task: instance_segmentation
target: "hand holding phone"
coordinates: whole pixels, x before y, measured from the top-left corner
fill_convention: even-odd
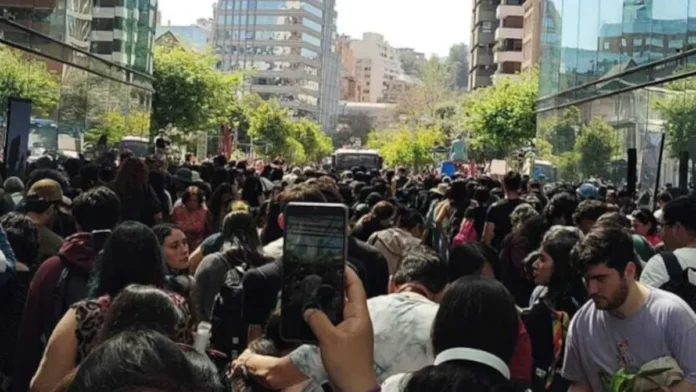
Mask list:
[[[303,314],[309,309],[321,309],[335,326],[343,320],[344,286],[344,273],[347,255],[348,210],[344,204],[291,203],[285,209],[283,216],[285,221],[283,263],[283,277],[281,303],[281,336],[284,340],[309,343],[316,343],[317,339],[303,318]]]
[[[333,383],[342,391],[347,392],[354,391],[361,392],[373,389],[378,383],[374,368],[374,342],[373,330],[367,306],[366,294],[362,283],[356,273],[349,268],[345,268],[345,289],[348,297],[343,309],[343,321],[335,327],[322,311],[314,309],[305,312],[305,319],[318,339],[323,364]]]

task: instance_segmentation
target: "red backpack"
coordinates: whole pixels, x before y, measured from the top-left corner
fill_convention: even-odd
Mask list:
[[[478,242],[479,238],[474,226],[474,219],[464,219],[460,227],[459,232],[455,236],[452,241],[452,247],[456,247],[462,245],[466,243],[473,243]]]

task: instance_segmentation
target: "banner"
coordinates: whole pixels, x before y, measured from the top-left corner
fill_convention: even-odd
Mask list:
[[[8,119],[3,156],[6,170],[5,178],[12,176],[18,176],[23,177],[27,160],[29,156],[29,139],[32,103],[30,100],[15,98],[8,98]]]

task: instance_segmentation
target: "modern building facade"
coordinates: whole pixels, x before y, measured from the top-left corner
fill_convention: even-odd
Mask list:
[[[8,97],[15,97],[33,99],[30,141],[40,143],[48,149],[58,149],[58,140],[69,134],[80,140],[84,132],[122,123],[130,132],[148,135],[150,110],[152,97],[152,50],[157,2],[153,0],[44,0],[40,1],[0,0],[0,78],[10,83],[0,86],[0,131],[4,136],[7,102]],[[15,77],[26,83],[22,88],[8,89]]]
[[[220,0],[214,8],[213,48],[220,57],[219,68],[226,71],[254,71],[248,81],[246,91],[257,93],[264,99],[277,98],[283,106],[291,110],[294,115],[311,118],[322,123],[323,129],[328,132],[335,130],[338,122],[338,102],[340,86],[340,59],[336,52],[336,23],[335,0]]]
[[[342,101],[355,102],[361,102],[361,90],[355,76],[355,59],[354,52],[350,47],[350,37],[343,35],[337,39],[337,51],[341,60],[341,76],[340,99]]]
[[[657,183],[676,182],[675,160],[682,151],[688,151],[692,157],[696,156],[696,35],[696,0],[670,0],[669,6],[652,0],[545,0],[540,67],[540,85],[538,109],[539,135],[548,138],[556,155],[567,152],[588,124],[601,122],[611,128],[618,148],[611,162],[607,163],[605,174],[615,172],[615,182],[625,181],[626,150],[634,148],[638,151],[638,181],[641,191],[653,191]],[[571,115],[574,131],[562,138],[572,140],[558,144],[554,124],[567,123]],[[665,135],[663,165],[658,165],[659,141]]]
[[[472,26],[470,48],[469,83],[467,88],[472,89],[491,85],[496,77],[510,76],[520,72],[522,63],[522,48],[524,11],[523,6],[526,0],[472,0]]]
[[[369,32],[363,34],[363,38],[350,41],[350,48],[354,51],[355,63],[355,74],[361,94],[361,102],[384,103],[396,103],[410,87],[417,83],[415,79],[405,74],[403,69],[398,50],[390,45],[381,34]]]

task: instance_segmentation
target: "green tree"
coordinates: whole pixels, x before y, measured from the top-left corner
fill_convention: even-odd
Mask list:
[[[456,78],[455,83],[456,88],[460,90],[466,90],[468,85],[468,75],[469,77],[468,63],[469,49],[467,45],[463,43],[453,45],[450,49],[447,62],[455,71]]]
[[[582,127],[576,141],[575,150],[575,154],[577,154],[577,168],[584,178],[596,177],[603,178],[607,178],[610,173],[610,163],[612,159],[620,153],[620,146],[617,139],[615,130],[608,124],[596,116],[590,123]]]
[[[45,62],[31,58],[20,51],[0,44],[0,112],[4,112],[7,105],[8,98],[13,97],[28,99],[32,100],[32,113],[42,116],[47,116],[56,109],[60,93],[59,76],[53,72],[49,70]]]
[[[363,144],[367,141],[367,137],[369,133],[374,127],[374,118],[366,113],[359,112],[341,117],[341,124],[345,127],[332,135],[332,138],[335,148],[340,148],[345,144],[349,142],[351,138],[359,138]]]
[[[373,131],[369,134],[367,143],[368,147],[378,150],[380,154],[384,159],[387,165],[394,166],[405,166],[415,168],[433,164],[432,147],[439,145],[445,141],[446,137],[439,129],[432,127],[429,128],[418,128],[414,129],[402,128],[398,130],[382,131]]]
[[[277,100],[273,100],[261,102],[259,106],[255,109],[250,111],[249,116],[249,128],[248,133],[250,137],[254,139],[254,144],[267,146],[268,150],[263,149],[271,156],[280,155],[285,155],[290,149],[288,141],[291,137],[291,125],[289,121],[287,110],[281,108]]]
[[[154,85],[154,92],[152,107],[152,130],[164,129],[171,125],[184,132],[205,131],[212,129],[224,123],[229,123],[231,114],[235,109],[234,89],[242,82],[239,74],[227,74],[214,69],[218,59],[211,54],[202,54],[179,47],[159,46],[155,48]]]
[[[538,87],[538,74],[535,72],[530,75],[520,75],[518,79],[502,78],[494,85],[476,90],[466,96],[463,101],[461,111],[463,128],[469,132],[469,143],[474,157],[480,164],[493,159],[506,157],[516,149],[530,145],[536,135],[536,106]]]
[[[126,117],[121,111],[115,110],[111,110],[101,115],[98,119],[98,123],[86,132],[84,136],[86,143],[97,143],[99,139],[102,135],[106,135],[108,142],[112,145],[119,142],[124,136],[135,136],[148,137],[150,128],[150,113],[146,111],[131,111]]]
[[[404,116],[409,124],[418,125],[429,125],[436,121],[438,109],[449,102],[454,100],[455,95],[453,92],[454,80],[455,80],[453,67],[448,64],[440,62],[437,58],[433,57],[426,63],[420,76],[420,83],[407,91],[397,105],[397,113]]]
[[[542,120],[539,125],[539,131],[538,138],[543,139],[550,143],[553,155],[558,155],[572,151],[575,145],[576,131],[580,125],[580,112],[577,106],[572,106],[561,110],[560,116],[554,115]]]
[[[664,84],[665,92],[663,97],[654,100],[652,105],[657,111],[664,122],[664,128],[666,135],[665,141],[670,158],[678,158],[683,151],[688,151],[691,156],[696,156],[696,77],[688,77]],[[691,63],[687,66],[678,68],[673,74],[684,73],[696,69],[696,64]],[[696,159],[692,168],[692,173],[696,176]]]
[[[305,119],[301,119],[291,123],[290,149],[292,150],[296,144],[292,141],[297,141],[302,148],[304,153],[304,159],[300,161],[298,160],[293,160],[294,163],[303,164],[313,162],[318,162],[323,158],[329,156],[333,150],[332,141],[321,129],[320,125],[315,122]]]

